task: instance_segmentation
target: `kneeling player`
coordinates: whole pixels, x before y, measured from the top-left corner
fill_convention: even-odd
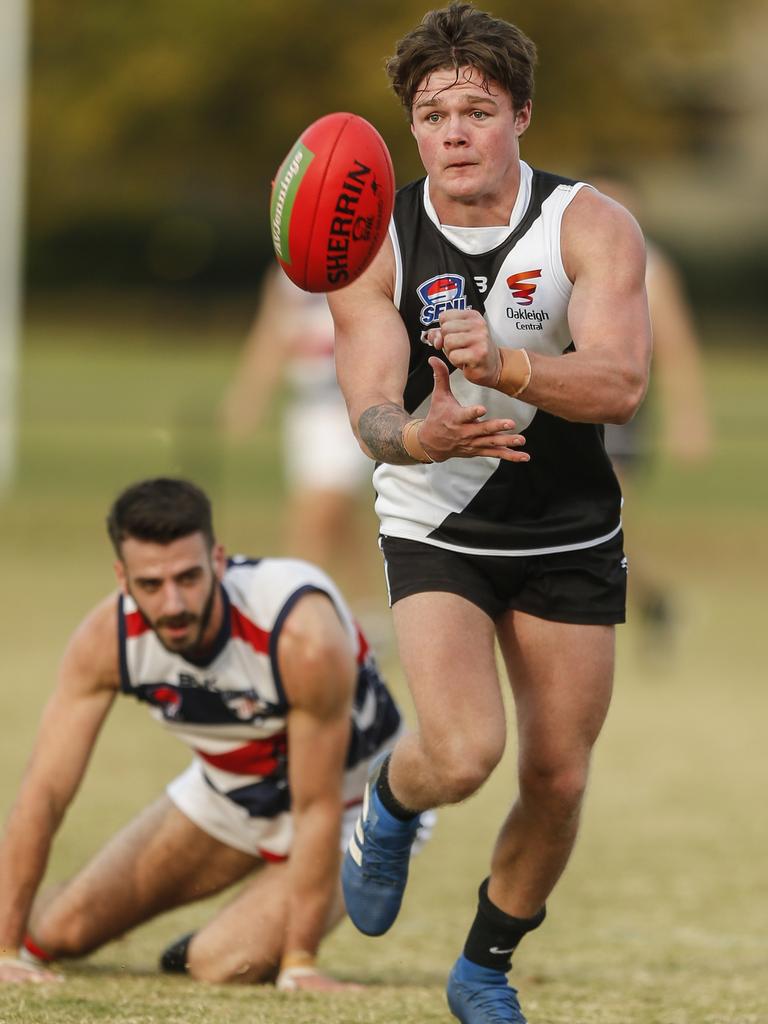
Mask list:
[[[370,759],[391,746],[401,727],[400,714],[350,613],[331,580],[311,564],[290,559],[228,560],[213,535],[210,502],[200,489],[182,480],[154,479],[131,486],[115,501],[108,519],[120,589],[93,609],[71,637],[62,660],[57,686],[45,710],[30,763],[0,845],[0,981],[39,981],[55,977],[40,961],[82,956],[161,912],[208,896],[250,877],[237,896],[198,931],[165,953],[164,964],[210,982],[277,982],[283,988],[336,988],[342,984],[318,973],[314,963],[320,940],[343,914],[338,892],[339,852],[361,799]],[[191,766],[72,879],[49,897],[35,900],[53,838],[80,783],[99,732],[115,697],[120,691],[147,703],[154,717],[195,751]]]

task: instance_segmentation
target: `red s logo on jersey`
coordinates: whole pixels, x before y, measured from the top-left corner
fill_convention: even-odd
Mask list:
[[[541,269],[537,269],[528,271],[516,273],[507,278],[507,284],[519,305],[528,305],[532,304],[533,296],[537,286],[535,283],[530,283],[528,279],[541,277]]]

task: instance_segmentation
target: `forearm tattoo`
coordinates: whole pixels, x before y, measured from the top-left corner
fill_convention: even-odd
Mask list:
[[[404,448],[402,437],[403,426],[410,418],[403,408],[393,403],[386,403],[370,407],[361,414],[358,423],[359,435],[376,460],[385,463],[399,465],[411,464],[415,461]]]

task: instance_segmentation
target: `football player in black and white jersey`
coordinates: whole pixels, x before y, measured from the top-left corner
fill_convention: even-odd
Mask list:
[[[360,931],[375,935],[387,931],[398,911],[407,879],[408,850],[424,808],[461,801],[480,787],[502,757],[507,732],[494,647],[499,643],[517,707],[518,793],[507,807],[466,942],[448,978],[450,1010],[465,1024],[525,1021],[515,990],[506,982],[513,951],[524,934],[542,923],[547,898],[565,867],[575,841],[592,750],[609,707],[614,665],[614,626],[624,619],[626,563],[622,548],[619,487],[604,449],[601,424],[631,419],[646,390],[651,344],[644,280],[645,246],[638,225],[624,208],[585,184],[533,169],[520,159],[519,142],[530,123],[535,46],[518,28],[461,2],[429,13],[399,44],[388,66],[389,78],[408,115],[427,177],[399,189],[388,241],[361,279],[328,297],[335,321],[337,373],[362,450],[378,463],[374,473],[382,548],[400,654],[418,714],[418,730],[402,739],[371,775],[362,817],[345,855],[342,876],[347,909]]]
[[[75,630],[64,653],[56,687],[44,711],[33,753],[0,843],[0,982],[45,981],[59,976],[45,966],[48,961],[86,954],[153,916],[249,880],[229,905],[167,952],[162,965],[210,982],[276,982],[283,989],[336,990],[344,985],[316,969],[315,958],[323,936],[343,915],[338,882],[341,847],[352,828],[372,758],[389,749],[401,728],[400,714],[382,679],[364,637],[334,583],[314,565],[293,559],[229,560],[214,537],[209,498],[188,481],[160,478],[132,484],[114,502],[108,521],[120,591],[105,598]],[[106,715],[120,691],[147,703],[154,717],[194,751],[192,764],[158,799],[125,828],[71,880],[46,897],[36,898],[56,830],[77,790]]]

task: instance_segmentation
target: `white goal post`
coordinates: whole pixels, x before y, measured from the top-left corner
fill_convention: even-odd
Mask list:
[[[9,488],[14,478],[16,459],[18,358],[22,305],[22,242],[24,194],[26,84],[27,62],[27,19],[26,0],[0,0],[0,157],[0,494]]]

